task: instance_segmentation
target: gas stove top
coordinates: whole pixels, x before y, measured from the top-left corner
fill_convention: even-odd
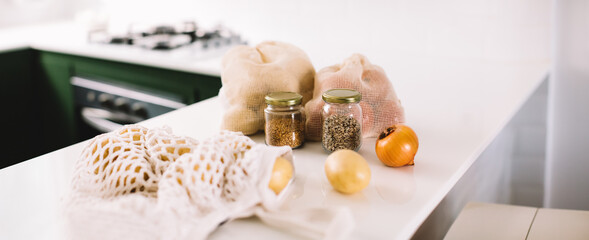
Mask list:
[[[125,45],[156,50],[169,50],[189,46],[204,50],[213,50],[247,43],[241,39],[241,36],[222,26],[218,26],[212,29],[205,29],[201,28],[194,22],[185,22],[178,24],[165,24],[153,26],[137,25],[131,25],[126,33],[122,34],[116,34],[110,33],[106,30],[96,30],[88,33],[88,42],[93,43],[119,45]]]

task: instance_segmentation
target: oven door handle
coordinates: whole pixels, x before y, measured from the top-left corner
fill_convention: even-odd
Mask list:
[[[100,131],[105,132],[110,132],[120,128],[123,126],[122,124],[112,121],[113,120],[130,123],[136,123],[142,121],[143,119],[137,117],[122,113],[106,111],[106,110],[95,108],[85,107],[81,109],[81,116],[84,121],[91,126]]]

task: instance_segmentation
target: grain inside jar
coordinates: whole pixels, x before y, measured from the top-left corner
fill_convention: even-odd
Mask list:
[[[265,99],[267,106],[265,110],[265,141],[267,145],[276,146],[289,146],[292,148],[297,148],[303,145],[305,136],[305,116],[302,110],[301,104],[302,98],[300,94],[292,92],[274,92],[267,95]]]
[[[332,89],[322,93],[322,98],[325,103],[322,110],[322,145],[325,150],[330,153],[342,149],[346,149],[358,151],[362,143],[362,110],[360,104],[362,97],[361,93],[352,89]]]

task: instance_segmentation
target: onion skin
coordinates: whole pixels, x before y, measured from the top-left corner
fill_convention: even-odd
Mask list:
[[[376,142],[375,150],[378,158],[384,165],[391,167],[400,167],[410,165],[414,165],[414,160],[419,144],[416,133],[408,126],[403,124],[395,124],[381,133]]]

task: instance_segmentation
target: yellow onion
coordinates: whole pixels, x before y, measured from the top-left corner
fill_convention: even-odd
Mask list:
[[[397,124],[388,128],[383,132],[381,133],[376,142],[376,146],[375,148],[378,159],[384,164],[391,167],[399,167],[409,165],[414,165],[414,159],[419,145],[417,135],[409,126],[401,124]]]

